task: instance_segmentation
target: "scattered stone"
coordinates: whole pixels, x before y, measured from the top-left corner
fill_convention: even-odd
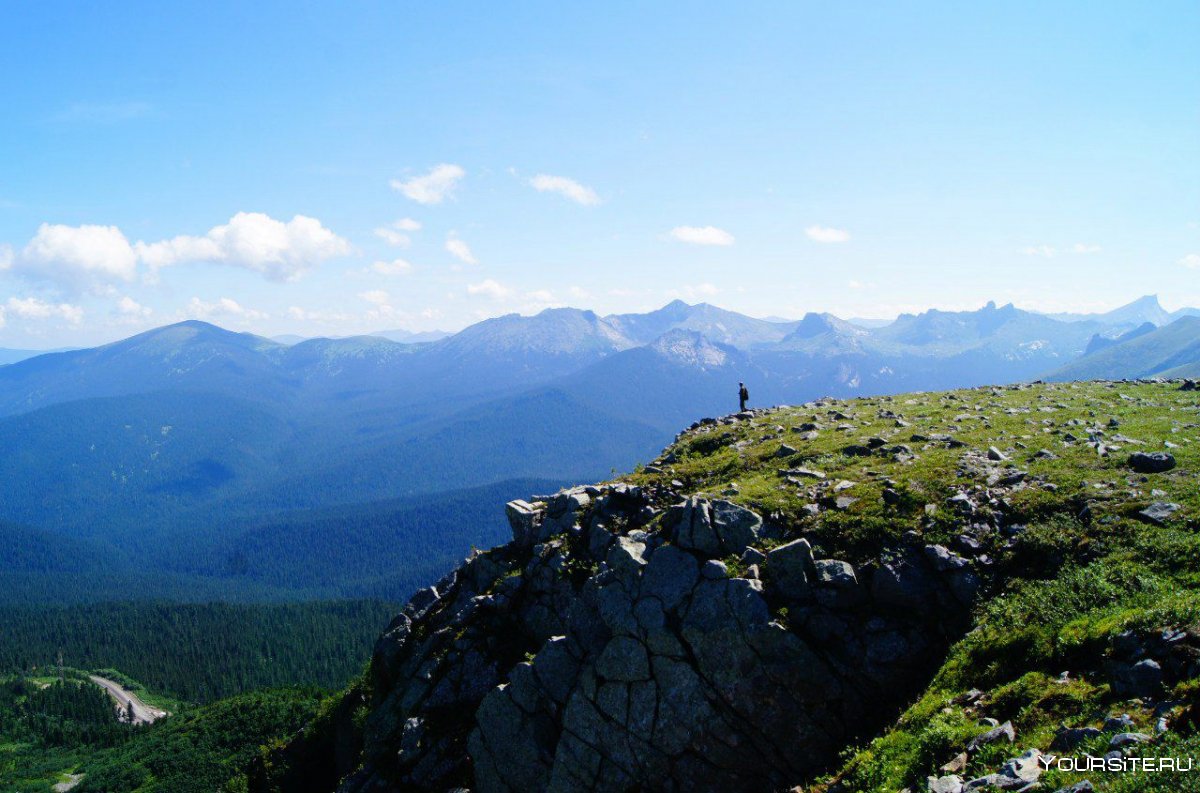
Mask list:
[[[987,451],[987,458],[992,461],[997,461],[1001,462],[1010,460],[1008,459],[1010,458],[994,446],[990,446]]]
[[[1110,749],[1121,749],[1127,746],[1139,743],[1146,742],[1151,740],[1151,736],[1144,733],[1136,732],[1125,732],[1114,735],[1110,740],[1109,745]]]
[[[808,478],[822,480],[826,478],[826,474],[820,471],[801,467],[795,468],[781,469],[780,474],[786,476],[792,476],[802,478]]]
[[[969,566],[969,561],[951,552],[943,545],[927,545],[923,550],[926,557],[938,572],[946,572],[964,569]]]
[[[961,793],[964,789],[964,784],[962,778],[953,774],[940,777],[929,777],[927,781],[927,789],[928,793]]]
[[[1136,725],[1131,717],[1127,714],[1123,714],[1119,716],[1109,716],[1105,721],[1102,728],[1102,732],[1120,732],[1133,731]]]
[[[1172,455],[1166,452],[1135,452],[1129,456],[1127,463],[1133,470],[1139,473],[1161,473],[1173,469],[1176,465],[1176,460]]]
[[[1051,750],[1062,751],[1071,751],[1083,742],[1102,734],[1100,729],[1092,727],[1073,728],[1059,727],[1050,746]]]
[[[1151,504],[1137,513],[1140,518],[1149,523],[1159,526],[1163,526],[1181,507],[1179,504],[1161,501],[1156,501]]]
[[[1114,691],[1119,695],[1137,697],[1149,697],[1161,692],[1163,675],[1161,666],[1157,661],[1147,658],[1132,664],[1122,664],[1113,669],[1112,674]]]
[[[1015,741],[1015,731],[1011,721],[1006,721],[977,736],[970,741],[967,748],[968,753],[973,754],[983,746],[1002,741],[1006,741],[1011,744]]]

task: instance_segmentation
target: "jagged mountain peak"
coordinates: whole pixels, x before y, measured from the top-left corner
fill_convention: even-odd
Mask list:
[[[673,329],[655,340],[650,346],[652,350],[676,363],[705,368],[720,367],[728,362],[731,351],[726,346],[715,344],[698,331],[680,329]]]

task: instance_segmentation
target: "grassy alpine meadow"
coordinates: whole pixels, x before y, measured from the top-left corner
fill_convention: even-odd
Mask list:
[[[812,541],[815,553],[869,566],[906,538],[970,551],[989,580],[974,612],[972,629],[954,645],[930,685],[884,734],[846,751],[842,767],[808,789],[815,791],[924,791],[928,778],[953,772],[968,780],[985,774],[1027,748],[1057,755],[1105,755],[1113,733],[1101,731],[1107,718],[1127,716],[1119,731],[1138,735],[1125,755],[1191,758],[1200,746],[1195,730],[1200,713],[1197,659],[1183,656],[1175,681],[1152,696],[1114,683],[1114,674],[1156,646],[1177,646],[1200,630],[1200,498],[1195,481],[1200,465],[1200,397],[1177,381],[1038,384],[847,400],[828,400],[762,411],[747,420],[701,423],[681,434],[660,458],[631,477],[642,484],[676,481],[676,489],[735,500]],[[1041,786],[1051,791],[1087,779],[1099,790],[1200,790],[1200,772],[1080,773],[1053,767],[1042,776]],[[990,725],[1011,721],[1016,738],[968,750],[971,741]],[[1166,453],[1175,463],[1168,471],[1144,472],[1129,459],[1138,453]],[[1052,749],[1063,728],[1096,728],[1065,752]]]

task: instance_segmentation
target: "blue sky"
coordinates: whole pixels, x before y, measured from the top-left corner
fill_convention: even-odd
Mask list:
[[[1183,3],[342,3],[4,3],[0,5],[0,269],[1,346],[47,347],[104,341],[191,316],[265,334],[339,335],[387,328],[454,329],[484,317],[567,304],[606,312],[650,309],[678,296],[755,314],[796,317],[811,309],[871,318],[932,307],[974,308],[991,299],[1040,310],[1103,310],[1154,292],[1171,308],[1200,301],[1200,3]]]

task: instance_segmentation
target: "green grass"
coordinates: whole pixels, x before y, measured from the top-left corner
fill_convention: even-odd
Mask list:
[[[882,736],[846,751],[840,768],[810,788],[819,792],[836,780],[852,791],[924,790],[925,780],[983,730],[979,718],[1011,719],[1017,731],[1017,744],[990,747],[972,757],[964,777],[986,774],[1027,747],[1047,748],[1059,724],[1098,726],[1105,713],[1128,713],[1147,731],[1156,719],[1140,701],[1122,700],[1112,692],[1101,669],[1115,635],[1130,628],[1147,632],[1200,625],[1200,489],[1194,484],[1200,468],[1200,406],[1197,395],[1165,383],[1069,383],[823,402],[773,411],[749,421],[686,432],[668,450],[676,462],[659,464],[663,473],[636,472],[630,479],[642,485],[680,479],[687,490],[739,502],[809,538],[818,554],[869,566],[912,531],[924,542],[949,543],[963,524],[945,501],[959,489],[978,490],[1012,469],[1027,472],[1024,486],[1003,494],[1006,523],[1026,526],[1011,544],[1002,532],[980,537],[997,570],[998,589],[976,607],[972,630],[954,645],[930,685]],[[790,483],[780,469],[802,467],[823,471],[826,483],[853,482],[842,494],[858,499],[845,510],[826,509],[814,517],[803,509],[825,495],[816,479]],[[1089,777],[1099,790],[1198,790],[1200,783],[1171,775],[1110,775]],[[1163,451],[1168,440],[1178,466],[1165,474],[1136,475],[1125,463],[1131,451]],[[1139,510],[1159,499],[1183,506],[1166,526],[1152,526],[1136,517]],[[1194,755],[1200,743],[1186,728],[1144,752],[1158,756],[1170,748]],[[883,438],[885,448],[906,445],[916,457],[847,454],[847,446],[867,445],[870,438]],[[1181,725],[1200,698],[1189,688],[1172,714]],[[1104,442],[1122,447],[1103,456],[1084,442],[1097,426]],[[1078,779],[1054,770],[1042,778],[1048,791]],[[802,441],[794,429],[807,422],[820,424],[817,438]],[[955,703],[972,687],[985,692],[976,706]],[[989,463],[984,455],[994,445],[1011,461]],[[950,434],[961,446],[920,439]],[[895,490],[894,504],[884,503],[884,488]],[[1064,669],[1072,671],[1067,683],[1056,679]],[[1051,451],[1054,458],[1036,456],[1039,448]],[[797,452],[779,457],[785,443]],[[904,427],[885,411],[903,416]],[[1116,434],[1142,443],[1113,440]]]

